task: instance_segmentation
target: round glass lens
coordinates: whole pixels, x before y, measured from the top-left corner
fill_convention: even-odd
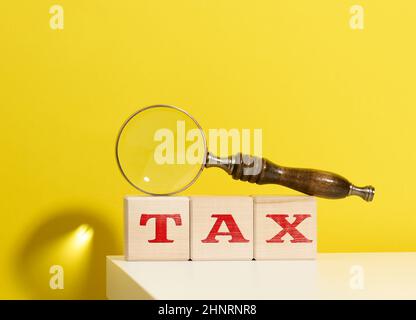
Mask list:
[[[192,184],[196,179],[204,167],[206,154],[206,142],[204,134],[198,123],[188,114],[183,110],[170,106],[159,105],[145,108],[140,110],[131,116],[122,127],[117,140],[116,151],[117,161],[124,176],[133,186],[145,193],[163,195],[180,192]]]

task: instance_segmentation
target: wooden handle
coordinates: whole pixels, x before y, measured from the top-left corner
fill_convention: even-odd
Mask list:
[[[351,195],[356,195],[367,201],[372,201],[376,190],[372,186],[358,187],[353,185],[345,178],[337,174],[325,171],[310,169],[290,168],[277,165],[266,159],[250,156],[238,154],[227,158],[220,158],[208,153],[206,167],[218,167],[224,170],[235,179],[258,184],[279,184],[309,195],[333,199],[344,198]]]

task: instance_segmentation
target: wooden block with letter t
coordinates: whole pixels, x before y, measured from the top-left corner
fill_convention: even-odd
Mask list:
[[[254,258],[257,260],[300,259],[312,259],[316,258],[317,242],[316,202],[314,197],[306,196],[258,196],[254,198]]]
[[[126,260],[189,260],[189,198],[185,197],[163,197],[137,196],[135,197],[125,197],[124,203],[125,219],[125,256]]]
[[[190,198],[191,230],[191,260],[252,260],[253,256],[253,198],[244,196],[198,196]]]

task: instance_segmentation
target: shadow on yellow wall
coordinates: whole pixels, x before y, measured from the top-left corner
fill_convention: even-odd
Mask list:
[[[51,218],[38,227],[32,234],[28,236],[24,244],[18,252],[15,269],[19,277],[21,284],[29,297],[39,299],[105,299],[105,256],[111,254],[118,254],[122,251],[117,245],[112,228],[99,218],[101,213],[85,208],[69,208],[63,211],[51,213]],[[62,270],[63,282],[58,278],[58,269]],[[57,270],[51,266],[59,266]],[[63,289],[58,288],[63,284]]]

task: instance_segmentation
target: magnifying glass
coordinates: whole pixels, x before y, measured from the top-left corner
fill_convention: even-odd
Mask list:
[[[181,192],[189,187],[194,183],[205,168],[217,167],[222,169],[235,179],[258,184],[275,184],[282,185],[306,194],[325,198],[338,199],[353,195],[358,196],[367,201],[372,201],[376,190],[372,186],[358,187],[353,185],[348,180],[337,174],[321,170],[293,168],[277,165],[267,159],[239,153],[228,157],[218,157],[208,151],[206,137],[202,128],[193,116],[184,110],[174,106],[166,105],[153,105],[139,110],[130,116],[123,124],[117,137],[116,146],[116,158],[119,169],[126,180],[134,187],[142,192],[152,195],[170,195]]]

